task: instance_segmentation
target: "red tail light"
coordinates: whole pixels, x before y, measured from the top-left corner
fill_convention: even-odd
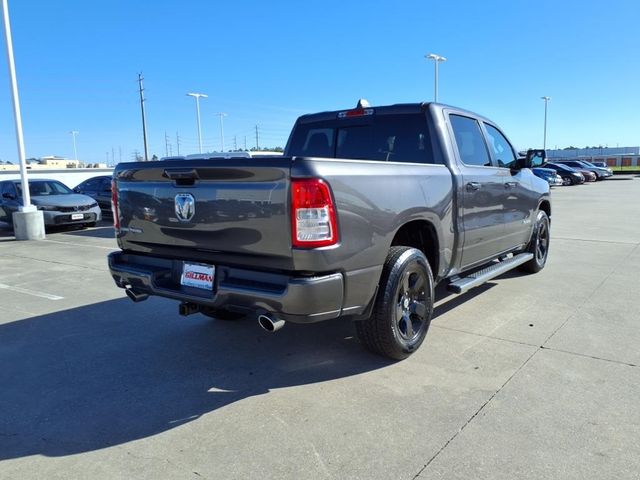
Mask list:
[[[120,228],[119,214],[118,203],[118,196],[116,184],[115,180],[112,180],[111,185],[111,202],[113,221],[114,228],[117,234]]]
[[[338,242],[337,218],[336,211],[329,185],[321,179],[301,179],[292,181],[292,204],[291,208],[292,232],[292,243],[293,247],[312,248],[334,245]]]

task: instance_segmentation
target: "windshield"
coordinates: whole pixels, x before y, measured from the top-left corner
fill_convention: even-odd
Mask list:
[[[581,161],[582,164],[587,167],[593,167],[591,168],[596,167],[597,169],[596,165],[593,164],[587,161]]]
[[[51,180],[46,181],[29,181],[29,191],[31,196],[43,196],[60,195],[73,194],[73,191],[60,182]],[[15,183],[19,196],[22,195],[22,191],[21,184]]]
[[[572,168],[568,166],[561,164],[555,164],[552,166],[556,167],[561,170],[566,171],[573,172],[576,171]]]

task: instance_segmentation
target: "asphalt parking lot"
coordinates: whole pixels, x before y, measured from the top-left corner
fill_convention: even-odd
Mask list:
[[[254,318],[228,323],[200,316],[178,317],[176,302],[155,298],[135,305],[112,283],[104,256],[116,246],[108,222],[92,229],[54,232],[41,242],[15,242],[7,228],[0,230],[0,478],[44,478],[373,479],[579,479],[640,478],[640,298],[638,292],[640,264],[640,177],[621,176],[599,183],[553,189],[552,242],[548,266],[538,275],[507,274],[462,296],[449,296],[440,288],[434,321],[424,346],[406,361],[394,363],[365,352],[355,339],[352,324],[336,321],[308,326],[288,325],[273,336],[259,329]]]

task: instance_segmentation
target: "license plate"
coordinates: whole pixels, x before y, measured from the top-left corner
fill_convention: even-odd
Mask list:
[[[213,290],[213,283],[215,272],[215,266],[210,265],[187,263],[183,263],[183,271],[181,277],[181,284],[185,286],[193,287],[208,290]]]
[[[81,220],[84,218],[84,214],[80,213],[73,213],[75,214],[71,214],[71,220]]]

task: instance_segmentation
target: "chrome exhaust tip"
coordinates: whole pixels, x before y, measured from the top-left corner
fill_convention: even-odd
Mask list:
[[[126,295],[134,302],[140,302],[145,300],[150,296],[146,293],[142,292],[138,292],[128,287],[125,291]]]
[[[285,321],[268,315],[263,314],[258,316],[258,323],[264,330],[268,332],[273,333],[280,329],[285,325]]]

